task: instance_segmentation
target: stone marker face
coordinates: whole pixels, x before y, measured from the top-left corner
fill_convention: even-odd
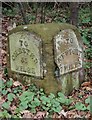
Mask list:
[[[76,35],[72,29],[64,29],[66,30],[62,30],[59,34],[55,36],[54,41],[54,49],[55,57],[55,61],[59,69],[59,75],[62,75],[69,72],[74,71],[80,68],[82,68],[82,51],[78,43],[78,41]]]
[[[9,34],[9,39],[10,55],[10,59],[11,71],[18,72],[18,73],[32,76],[37,77],[43,77],[43,73],[42,60],[41,62],[42,58],[42,46],[41,39],[37,37],[33,34],[29,32],[25,31],[19,31],[21,32],[14,33],[10,35]]]

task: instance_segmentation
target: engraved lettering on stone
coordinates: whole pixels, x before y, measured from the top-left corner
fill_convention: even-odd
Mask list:
[[[82,51],[78,43],[77,37],[76,36],[73,30],[69,29],[65,29],[67,30],[62,30],[54,39],[54,49],[55,57],[55,61],[57,65],[60,70],[58,71],[60,71],[60,75],[76,70],[82,67]]]
[[[19,40],[21,48],[23,45],[23,40]]]
[[[35,35],[25,31],[21,31],[21,32],[14,33],[9,36],[9,40],[10,52],[10,58],[11,70],[22,74],[29,75],[36,77],[43,77],[43,73],[42,58],[42,48],[41,39],[35,36]]]

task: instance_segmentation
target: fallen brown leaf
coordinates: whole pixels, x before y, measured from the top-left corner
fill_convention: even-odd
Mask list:
[[[52,117],[52,118],[56,119],[54,118],[58,118],[58,114],[56,113],[54,113]]]
[[[10,111],[12,112],[13,115],[15,113],[16,107],[17,106],[13,105],[10,107]]]
[[[2,49],[1,52],[1,54],[6,54],[7,52],[6,51]]]
[[[84,89],[88,91],[92,91],[92,88],[90,87],[84,87],[81,89],[85,90]]]
[[[7,29],[9,31],[10,31],[14,28],[12,26],[8,26]]]
[[[38,112],[37,113],[34,118],[36,119],[39,118],[44,118],[46,114],[46,112],[45,111],[41,112],[40,111]]]
[[[67,118],[75,118],[73,117],[77,114],[75,110],[70,110],[72,111],[67,112]]]
[[[80,85],[83,87],[90,86],[90,82],[85,82]]]
[[[12,84],[15,86],[20,86],[22,84],[18,81],[16,81]]]
[[[33,118],[34,116],[30,111],[26,110],[25,110],[20,113],[24,115],[21,117],[26,118]]]
[[[64,115],[65,118],[67,116],[67,112],[64,111],[64,110],[60,110],[62,111],[58,114],[63,115]]]

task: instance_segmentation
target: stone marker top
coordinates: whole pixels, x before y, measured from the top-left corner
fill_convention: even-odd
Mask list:
[[[46,42],[46,43],[51,42],[55,35],[56,35],[61,31],[67,29],[71,29],[75,32],[76,36],[78,39],[79,44],[81,45],[82,43],[81,37],[77,28],[77,27],[74,26],[69,24],[63,23],[47,23],[45,24],[36,24],[26,25],[18,26],[18,27],[14,29],[9,32],[9,35],[15,32],[22,31],[30,31],[32,33],[33,32],[34,33],[39,37]]]

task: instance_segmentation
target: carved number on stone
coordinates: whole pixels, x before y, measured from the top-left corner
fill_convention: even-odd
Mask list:
[[[22,39],[19,40],[20,44],[20,47],[24,47],[22,46],[28,47],[28,45],[27,41],[23,41]]]

